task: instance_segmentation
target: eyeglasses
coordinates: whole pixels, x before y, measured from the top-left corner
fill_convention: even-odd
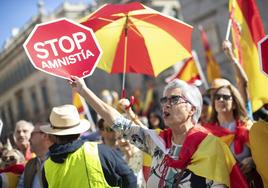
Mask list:
[[[33,131],[32,133],[31,131],[31,136],[32,136],[37,133],[44,134],[42,131]]]
[[[227,101],[232,99],[232,95],[216,94],[214,96],[215,100],[219,100],[223,99],[223,100]]]
[[[105,127],[104,130],[108,132],[114,132],[114,130],[113,129],[109,127]]]
[[[15,160],[15,156],[2,156],[2,160],[5,162],[10,162]]]
[[[177,95],[173,95],[170,97],[162,97],[160,100],[160,104],[163,106],[167,104],[168,102],[170,105],[174,105],[180,103],[186,103],[186,102],[190,103],[187,99],[181,96]]]

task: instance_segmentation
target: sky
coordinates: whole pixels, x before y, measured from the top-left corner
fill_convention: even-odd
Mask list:
[[[0,49],[2,49],[3,45],[7,38],[11,37],[11,30],[14,28],[20,28],[26,23],[34,16],[38,14],[38,10],[37,3],[38,5],[38,0],[0,0]],[[43,0],[44,4],[44,7],[47,13],[54,11],[57,7],[58,7],[65,1],[76,3],[81,2],[91,2],[91,0]]]

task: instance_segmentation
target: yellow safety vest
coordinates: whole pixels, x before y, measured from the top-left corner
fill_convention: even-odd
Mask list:
[[[110,187],[106,181],[103,172],[101,164],[98,153],[98,144],[94,142],[85,142],[82,147],[81,147],[73,153],[69,155],[66,159],[64,163],[57,163],[53,162],[50,158],[46,160],[44,165],[45,171],[45,175],[48,183],[48,187],[53,188],[64,188],[68,187],[75,188],[81,187],[86,188],[106,188]]]

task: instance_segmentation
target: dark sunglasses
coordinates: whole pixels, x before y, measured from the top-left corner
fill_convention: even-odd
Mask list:
[[[2,160],[5,162],[15,161],[13,160],[15,160],[15,156],[2,156]]]
[[[232,99],[232,95],[216,94],[214,96],[215,100],[219,100],[223,99],[223,100],[227,101]]]
[[[189,102],[187,99],[181,96],[175,95],[170,96],[172,97],[163,97],[160,99],[160,103],[162,106],[167,104],[168,102],[170,105],[174,105],[180,103]]]

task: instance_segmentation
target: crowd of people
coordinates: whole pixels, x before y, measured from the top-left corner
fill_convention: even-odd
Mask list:
[[[147,187],[151,188],[160,187],[206,187],[257,188],[268,187],[268,179],[267,156],[263,151],[267,146],[268,127],[267,116],[259,116],[262,120],[254,120],[250,104],[250,97],[247,91],[247,78],[243,70],[232,54],[232,49],[229,41],[224,41],[223,48],[227,56],[234,65],[238,79],[237,87],[225,78],[218,78],[213,81],[209,90],[202,95],[197,87],[181,80],[175,79],[167,84],[158,105],[150,109],[147,114],[143,114],[136,110],[131,101],[125,98],[120,99],[116,93],[104,90],[99,98],[88,88],[83,80],[74,76],[70,82],[71,87],[83,97],[98,115],[97,128],[95,132],[88,132],[90,125],[89,121],[81,119],[75,106],[68,104],[52,108],[48,122],[33,124],[22,119],[16,123],[14,132],[5,142],[0,144],[0,187],[56,187]]]

